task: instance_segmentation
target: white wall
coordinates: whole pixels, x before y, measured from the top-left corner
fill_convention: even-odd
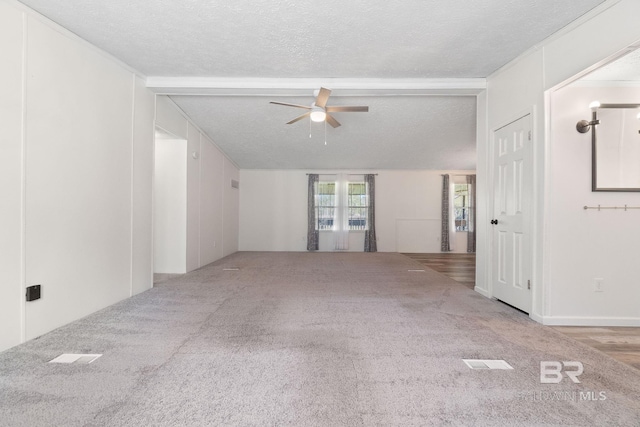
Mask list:
[[[130,295],[131,241],[131,203],[133,75],[121,67],[36,19],[29,18],[26,57],[28,76],[26,87],[26,215],[25,242],[27,267],[26,284],[42,284],[44,298],[26,305],[26,337],[31,338]]]
[[[185,153],[186,177],[186,189],[187,193],[186,208],[186,271],[191,271],[201,266],[200,259],[200,227],[201,175],[201,164],[200,155],[201,135],[198,129],[192,123],[188,123],[187,136],[187,144]]]
[[[187,233],[188,224],[187,219],[187,141],[179,139],[166,139],[156,138],[155,145],[154,206],[154,273],[186,273],[188,268]]]
[[[640,265],[637,261],[640,236],[640,211],[585,211],[582,206],[621,206],[625,205],[640,206],[640,193],[591,192],[591,133],[581,134],[574,129],[577,121],[590,118],[591,112],[588,107],[590,101],[599,100],[604,103],[640,103],[640,87],[613,87],[607,88],[567,87],[553,93],[551,97],[551,119],[549,180],[548,245],[550,251],[548,265],[549,279],[554,285],[549,288],[550,302],[548,316],[555,319],[557,323],[579,323],[585,319],[598,319],[599,323],[632,324],[640,318],[640,289],[637,285],[640,274]],[[594,278],[604,278],[604,292],[594,292]],[[630,124],[640,129],[640,121]],[[606,128],[604,120],[599,130]]]
[[[385,252],[403,252],[432,253],[441,252],[441,210],[442,174],[461,175],[472,174],[476,171],[380,171],[376,179],[376,229],[378,240],[378,250]],[[452,242],[452,252],[466,253],[466,233],[456,233],[456,243]]]
[[[164,131],[168,134],[172,135],[178,138],[187,139],[188,135],[189,121],[181,112],[175,104],[166,96],[157,96],[156,101],[156,111],[155,122],[156,126]]]
[[[224,160],[224,171],[223,190],[224,194],[223,213],[224,222],[223,231],[223,255],[226,256],[238,251],[239,247],[239,239],[240,189],[232,188],[231,183],[232,180],[240,181],[240,170],[225,157]]]
[[[307,173],[314,173],[318,171],[290,170],[241,170],[240,215],[240,251],[306,251],[307,215]],[[384,171],[377,171],[376,184],[376,229],[379,252],[440,252],[441,204],[442,173],[467,174],[474,171]],[[350,237],[350,250],[363,251],[364,232],[351,232]],[[320,232],[320,250],[331,250],[331,232]],[[457,246],[456,252],[466,252],[466,244]],[[353,174],[371,173],[360,171],[344,171]]]
[[[580,299],[560,303],[558,291],[568,285],[555,275],[550,267],[552,254],[558,251],[557,242],[552,236],[548,224],[558,212],[553,195],[556,191],[550,183],[551,161],[555,161],[553,148],[557,143],[550,134],[546,91],[572,78],[586,69],[604,61],[640,39],[640,28],[635,19],[640,12],[640,2],[633,0],[622,0],[604,4],[492,75],[487,80],[486,104],[478,104],[479,128],[486,127],[486,133],[478,137],[478,153],[491,154],[491,132],[525,113],[531,113],[533,120],[534,168],[533,257],[533,303],[531,317],[545,323],[602,323],[603,310],[613,314],[619,308],[614,304],[604,303],[598,313],[591,312],[586,301]],[[477,288],[486,295],[491,296],[491,278],[489,269],[491,244],[487,238],[488,243],[479,245],[477,249],[478,265],[476,277]],[[491,196],[491,162],[479,155],[478,170],[479,192]],[[478,214],[479,236],[490,236],[488,219],[491,215],[491,203]],[[572,312],[581,312],[585,317],[581,319],[564,317],[554,308],[558,305],[566,307],[571,304]],[[617,256],[609,254],[598,261],[602,264],[615,265]],[[576,268],[567,266],[567,275],[582,275]],[[584,232],[597,232],[591,229]]]
[[[487,141],[488,136],[487,107],[487,92],[485,91],[477,96],[477,126],[476,130],[477,138],[477,159],[476,168],[478,172],[476,176],[476,237],[476,281],[475,290],[480,293],[486,296],[490,296],[490,292],[487,288],[487,282],[486,278],[490,269],[490,260],[489,256],[491,249],[491,243],[489,237],[489,231],[486,226],[493,216],[491,195],[488,188],[490,180],[488,174],[490,162],[489,159],[490,152]]]
[[[186,246],[181,253],[185,260],[185,271],[190,271],[210,263],[237,251],[238,247],[238,219],[239,205],[238,190],[230,188],[230,178],[238,179],[239,169],[221,152],[210,138],[197,128],[181,110],[166,96],[158,96],[156,102],[156,127],[178,138],[182,138],[187,142],[184,152],[186,167],[184,171],[186,198],[182,206],[186,213],[186,222],[184,228],[186,239]],[[180,273],[184,271],[159,271],[160,266],[156,266],[155,273]],[[198,153],[194,158],[193,153]]]
[[[0,1],[0,52],[2,52],[2,64],[0,70],[0,114],[3,129],[0,133],[0,208],[0,291],[0,351],[21,342],[23,318],[23,280],[22,239],[23,195],[22,182],[23,166],[22,153],[23,149],[22,100],[24,75],[22,55],[23,14],[18,10]]]
[[[0,214],[3,225],[0,265],[0,351],[34,337],[151,287],[150,241],[151,237],[150,197],[151,193],[153,96],[134,72],[70,33],[14,1],[0,3],[0,40],[3,62],[0,72],[2,91],[0,116],[3,120],[0,192],[3,201]],[[25,285],[42,284],[42,299],[28,303],[24,301]]]
[[[224,178],[224,163],[226,159],[207,137],[203,136],[201,140],[201,190],[202,197],[200,205],[200,242],[199,246],[201,263],[205,265],[223,257],[223,226],[226,222],[224,218],[224,209],[226,205],[223,194]],[[230,224],[229,234],[237,236],[237,228]]]
[[[240,198],[240,218],[239,251],[299,251],[306,250],[306,212],[307,178],[304,171],[276,171],[240,170],[241,187]]]
[[[153,197],[152,193],[154,164],[153,158],[154,146],[153,142],[154,138],[155,95],[146,89],[144,80],[136,76],[135,81],[133,143],[132,159],[133,163],[132,184],[132,254],[133,258],[131,294],[135,295],[149,289],[153,282],[153,233],[152,229]]]
[[[198,162],[189,164],[189,263],[203,265],[199,247],[216,245],[193,232],[193,224],[215,224],[216,240],[225,242],[206,261],[217,259],[236,250],[238,245],[237,192],[224,196],[223,174],[238,177],[238,169],[220,153],[210,141],[203,142],[203,136],[173,104],[163,97],[156,108],[156,96],[145,87],[144,79],[127,66],[16,1],[0,0],[0,51],[3,57],[0,72],[0,116],[4,125],[0,137],[0,218],[0,309],[0,351],[42,334],[151,287],[153,267],[153,243],[152,230],[155,116],[163,129],[189,142],[189,149],[209,150],[210,145],[218,158],[216,169],[220,178],[212,184]],[[42,299],[28,303],[24,301],[25,287],[32,284],[42,284]],[[202,202],[213,198],[219,212],[215,218],[202,218]],[[217,188],[217,196],[202,191]]]

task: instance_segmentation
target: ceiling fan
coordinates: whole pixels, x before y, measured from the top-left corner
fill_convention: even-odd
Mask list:
[[[331,90],[321,87],[316,96],[315,102],[314,102],[309,106],[271,101],[270,103],[280,105],[306,109],[309,111],[286,123],[288,124],[292,124],[309,116],[311,120],[315,122],[320,122],[325,121],[335,128],[342,125],[333,117],[329,113],[335,112],[368,112],[368,106],[326,106]]]

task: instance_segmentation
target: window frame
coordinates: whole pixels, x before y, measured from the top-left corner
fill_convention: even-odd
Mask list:
[[[346,207],[349,225],[348,232],[353,232],[365,231],[369,229],[368,219],[369,199],[366,183],[363,178],[348,182],[347,190],[348,192],[347,197],[348,203]],[[338,208],[336,191],[337,185],[337,181],[321,180],[316,183],[315,200],[314,207],[316,211],[315,229],[318,231],[330,231],[334,230],[336,211]],[[358,225],[353,225],[354,221],[358,221]],[[354,193],[354,189],[360,190]]]
[[[349,181],[348,186],[348,204],[347,209],[349,225],[349,231],[365,231],[369,229],[368,219],[369,199],[366,182],[358,180],[356,181]],[[361,204],[354,204],[353,202],[357,198],[360,200]],[[353,193],[353,189],[358,187],[362,190]],[[353,225],[353,221],[357,221],[363,225]],[[357,218],[354,214],[356,210],[360,212]]]
[[[458,180],[454,180],[452,184],[452,195],[453,199],[452,203],[453,207],[453,224],[456,232],[468,232],[469,222],[469,210],[471,207],[469,204],[469,185],[465,179],[463,183]],[[460,206],[456,205],[456,200],[459,196],[463,197],[462,205]],[[463,187],[465,189],[460,192],[465,194],[458,194],[458,188]],[[459,210],[463,213],[459,219],[458,215]]]
[[[336,193],[335,191],[336,183],[332,181],[319,181],[317,184],[315,206],[316,214],[315,229],[319,231],[331,231],[333,228],[335,218],[336,200]],[[334,192],[321,192],[322,187],[332,187]],[[332,212],[331,215],[325,215],[328,211]]]

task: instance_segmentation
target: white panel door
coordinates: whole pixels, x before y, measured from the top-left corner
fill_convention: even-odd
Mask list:
[[[493,231],[492,270],[493,284],[493,296],[502,301],[528,313],[530,312],[532,302],[530,280],[532,266],[530,242],[532,195],[532,160],[531,117],[527,115],[496,131],[494,137],[494,214],[491,220]]]

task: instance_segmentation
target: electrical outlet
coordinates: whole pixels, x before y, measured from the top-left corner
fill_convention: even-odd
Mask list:
[[[215,249],[216,245],[216,241],[213,241],[213,246]]]
[[[26,288],[26,301],[33,301],[41,298],[41,285],[33,285]]]
[[[602,292],[604,291],[603,284],[604,279],[600,278],[594,278],[594,292]]]

